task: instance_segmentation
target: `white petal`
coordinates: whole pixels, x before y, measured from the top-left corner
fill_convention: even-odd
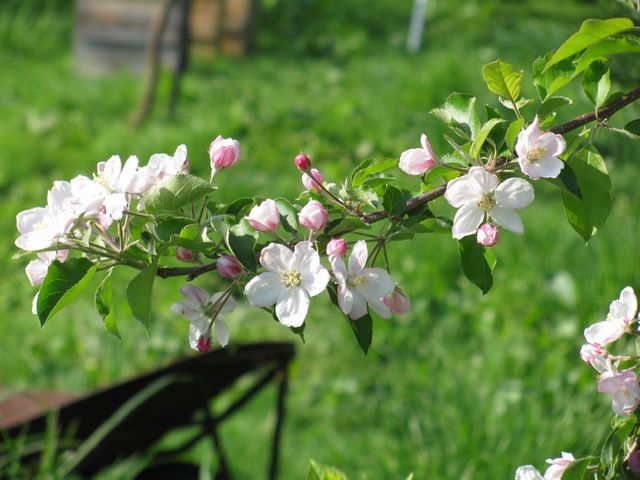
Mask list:
[[[334,276],[338,282],[338,283],[342,284],[346,284],[348,274],[347,273],[346,266],[342,257],[335,255],[330,255],[329,259],[332,269]]]
[[[422,148],[415,148],[404,151],[401,155],[399,161],[399,168],[404,172],[410,175],[422,175],[434,165],[434,159],[430,158],[426,150]]]
[[[382,298],[377,298],[379,299],[367,300],[369,307],[378,315],[384,319],[388,319],[392,317],[392,313],[388,306],[384,302]]]
[[[483,193],[477,181],[468,175],[465,175],[452,180],[447,184],[446,191],[444,195],[446,200],[454,207],[458,208],[465,204],[472,202],[476,202]]]
[[[320,265],[319,265],[313,270],[303,270],[301,273],[301,282],[300,287],[307,291],[311,297],[317,296],[325,290],[330,279],[330,275],[327,269]]]
[[[358,275],[364,268],[366,264],[368,257],[368,252],[365,240],[358,240],[354,246],[348,262],[348,272],[350,276]]]
[[[499,182],[498,177],[494,174],[482,167],[472,167],[469,171],[468,175],[472,177],[477,182],[480,187],[482,193],[488,193],[495,189]]]
[[[130,156],[127,160],[123,168],[119,178],[117,187],[119,192],[126,193],[137,193],[133,192],[133,188],[136,182],[137,172],[139,160],[136,156]]]
[[[216,337],[220,345],[224,347],[228,344],[230,335],[228,328],[226,324],[220,316],[214,321],[214,328]]]
[[[352,290],[353,298],[351,311],[349,316],[352,320],[356,320],[362,317],[368,313],[367,306],[365,298],[356,291]]]
[[[255,277],[245,286],[244,293],[248,298],[251,305],[258,307],[268,307],[275,304],[281,292],[285,289],[280,280],[280,274],[272,272],[264,272]]]
[[[209,294],[204,289],[192,284],[188,284],[181,287],[180,291],[183,296],[196,304],[201,304],[209,298]]]
[[[25,270],[28,278],[32,286],[36,286],[41,285],[48,271],[49,266],[51,262],[44,261],[41,259],[35,259],[30,261]]]
[[[285,325],[291,327],[298,327],[303,324],[309,308],[309,297],[306,291],[297,287],[293,287],[288,289],[282,289],[277,300],[276,309],[276,315],[280,322]]]
[[[127,199],[125,193],[114,193],[107,196],[104,200],[103,205],[105,209],[106,215],[114,220],[121,220],[123,213],[127,206]]]
[[[101,166],[102,168],[101,176],[108,180],[109,185],[112,189],[116,187],[117,181],[120,175],[122,166],[120,157],[118,155],[114,155]]]
[[[307,241],[297,243],[294,250],[293,259],[290,265],[291,270],[301,272],[311,270],[316,270],[320,265],[320,258],[312,243]]]
[[[504,228],[515,233],[521,234],[525,231],[521,220],[512,208],[496,205],[490,209],[489,214],[496,222]]]
[[[589,343],[595,343],[604,346],[620,338],[624,332],[624,325],[618,322],[605,320],[605,321],[598,322],[585,329],[584,336]]]
[[[228,296],[223,305],[218,305],[219,311],[221,313],[228,313],[232,312],[237,308],[237,304],[235,300],[232,296]],[[213,303],[217,302],[220,298],[227,294],[223,292],[216,292],[209,297],[207,301],[213,304]]]
[[[460,239],[464,237],[475,233],[484,218],[484,213],[478,208],[476,204],[472,202],[473,203],[468,203],[461,206],[456,213],[452,229],[452,236],[456,239]]]
[[[192,324],[201,324],[205,319],[208,325],[208,318],[204,316],[203,312],[199,308],[195,308],[193,304],[189,300],[177,302],[171,305],[171,310],[175,313],[187,317]]]
[[[638,309],[637,300],[636,296],[632,287],[628,286],[622,290],[619,298],[621,302],[625,303],[628,307],[631,314],[630,318],[634,317]]]
[[[495,192],[495,200],[498,206],[505,206],[514,209],[520,209],[529,205],[534,199],[535,194],[533,188],[530,183],[525,180],[517,178],[510,178],[498,186]]]
[[[564,167],[564,162],[556,157],[550,156],[545,156],[534,162],[527,161],[526,159],[519,158],[519,162],[522,172],[535,180],[542,178],[557,178]]]
[[[355,287],[358,292],[364,296],[369,303],[391,294],[395,288],[395,282],[385,269],[378,268],[365,268],[361,275],[367,279],[362,285]]]
[[[289,270],[293,261],[294,255],[290,249],[283,245],[274,243],[270,243],[267,247],[263,248],[260,255],[260,264],[266,269],[272,272],[281,272]]]
[[[515,476],[515,480],[544,480],[539,471],[530,465],[520,466],[516,471]]]
[[[342,312],[347,315],[351,312],[353,305],[353,293],[346,285],[342,284],[338,286],[337,294],[339,306]]]

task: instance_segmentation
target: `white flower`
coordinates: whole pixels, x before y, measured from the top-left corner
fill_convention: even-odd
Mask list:
[[[78,216],[83,215],[90,217],[96,217],[99,213],[105,198],[108,192],[105,187],[95,182],[91,179],[83,175],[79,175],[72,179],[70,183],[72,194],[72,202],[75,207]]]
[[[511,178],[500,184],[497,176],[482,167],[472,167],[467,174],[450,181],[445,192],[445,198],[453,207],[458,208],[454,221],[452,232],[453,238],[459,239],[475,233],[484,219],[485,215],[493,219],[495,223],[510,231],[520,234],[524,231],[523,225],[515,210],[528,206],[534,200],[534,192],[532,187],[525,179]]]
[[[603,346],[618,340],[624,333],[628,326],[634,321],[638,306],[636,296],[632,288],[627,286],[621,292],[618,300],[614,300],[610,305],[609,312],[605,321],[598,322],[585,329],[584,334],[587,342],[597,344]]]
[[[368,257],[366,242],[360,239],[354,246],[348,262],[348,269],[342,257],[335,255],[329,258],[333,270],[334,276],[338,283],[338,302],[341,310],[345,315],[349,315],[351,319],[355,320],[367,314],[367,304],[379,315],[384,318],[390,318],[391,311],[384,302],[384,298],[392,294],[395,288],[395,282],[386,270],[378,268],[365,268]]]
[[[542,132],[540,129],[540,120],[537,116],[534,121],[528,128],[524,129],[519,133],[516,148],[518,159],[522,172],[531,178],[537,181],[540,177],[547,178],[553,178],[557,177],[564,166],[564,162],[557,157],[564,152],[566,145],[565,141],[561,135],[554,134],[553,132]]]
[[[562,452],[562,457],[554,459],[547,459],[546,462],[551,465],[545,472],[544,476],[544,480],[561,480],[562,476],[571,463],[575,461],[574,456],[570,453],[566,452]]]
[[[515,480],[544,480],[542,476],[539,471],[530,465],[525,465],[527,466],[522,466],[517,469],[515,475]]]
[[[160,153],[152,155],[149,160],[148,165],[140,169],[139,173],[144,178],[143,187],[140,188],[140,193],[144,193],[155,186],[167,177],[171,177],[188,171],[188,164],[187,149],[185,145],[179,145],[173,156],[164,153]]]
[[[191,348],[202,351],[210,349],[210,342],[211,332],[210,327],[212,320],[217,340],[222,347],[227,346],[229,339],[229,332],[221,313],[228,313],[234,311],[237,305],[234,299],[223,292],[217,292],[211,295],[203,289],[194,285],[185,285],[180,290],[185,299],[175,303],[171,306],[171,310],[177,314],[186,316],[190,320],[189,340]]]
[[[309,298],[318,295],[325,290],[330,278],[329,272],[321,265],[319,255],[313,248],[311,242],[305,241],[297,244],[293,252],[283,245],[272,243],[263,249],[260,256],[260,263],[267,271],[253,278],[246,286],[244,292],[252,306],[261,307],[269,307],[276,304],[275,312],[278,319],[282,324],[291,327],[298,327],[303,324],[309,308]]]
[[[32,286],[38,286],[42,283],[48,271],[48,269],[54,260],[57,260],[61,262],[65,261],[69,252],[68,250],[62,250],[58,251],[50,251],[38,253],[38,258],[30,261],[25,270],[28,278]]]
[[[615,414],[623,416],[628,415],[634,411],[640,403],[640,386],[636,374],[630,370],[625,370],[621,372],[616,372],[614,368],[612,371],[602,375],[597,384],[598,392],[612,395],[612,408]]]

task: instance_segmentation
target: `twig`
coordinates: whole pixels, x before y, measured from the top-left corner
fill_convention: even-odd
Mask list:
[[[156,275],[162,278],[166,278],[178,276],[187,276],[186,280],[190,281],[203,274],[212,271],[216,269],[216,262],[192,267],[159,267],[157,270]]]

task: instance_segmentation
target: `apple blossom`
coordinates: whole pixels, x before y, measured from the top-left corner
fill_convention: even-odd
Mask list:
[[[337,255],[329,257],[335,278],[338,284],[338,301],[341,311],[353,320],[357,319],[367,314],[367,304],[378,314],[384,318],[390,318],[391,312],[382,299],[392,293],[395,287],[395,282],[386,270],[378,268],[365,268],[368,257],[366,242],[361,240],[355,244],[346,267],[343,259]]]
[[[635,319],[636,313],[638,308],[636,295],[631,287],[627,286],[621,292],[618,300],[614,300],[610,305],[609,311],[606,320],[595,323],[583,331],[587,342],[598,344],[603,346],[618,340],[624,333],[627,328]]]
[[[310,169],[311,167],[311,162],[310,158],[306,155],[302,153],[300,153],[295,157],[294,162],[297,168],[300,170],[304,172]]]
[[[38,258],[30,261],[25,270],[27,276],[32,286],[37,286],[41,284],[46,276],[49,267],[54,260],[57,260],[61,262],[65,261],[69,252],[68,250],[62,250],[58,251],[38,252]]]
[[[319,184],[323,183],[324,179],[320,172],[317,169],[313,168],[310,171],[310,175],[307,173],[303,173],[302,178],[302,182],[304,186],[307,190],[313,190],[311,189],[320,190]]]
[[[226,292],[217,292],[211,295],[203,289],[194,285],[185,285],[179,290],[186,299],[172,304],[171,309],[174,313],[187,317],[190,322],[189,339],[191,348],[202,351],[207,351],[211,346],[211,330],[212,322],[218,342],[223,347],[227,345],[229,340],[229,332],[221,313],[231,313],[236,307],[236,301]]]
[[[496,226],[489,223],[484,223],[477,231],[477,243],[483,246],[488,247],[494,246],[498,242],[499,236],[499,230]]]
[[[516,145],[516,150],[520,167],[524,174],[535,180],[542,178],[556,178],[564,167],[564,162],[557,157],[565,151],[566,143],[562,136],[549,132],[542,132],[540,129],[540,120],[537,116],[531,125],[519,133]]]
[[[586,343],[582,345],[580,352],[580,356],[583,361],[588,364],[591,365],[601,357],[605,357],[606,351],[599,344]]]
[[[598,392],[608,394],[613,396],[612,405],[613,411],[618,415],[628,415],[634,411],[640,403],[640,386],[636,374],[630,370],[625,370],[621,372],[614,371],[601,375],[597,385]]]
[[[234,256],[222,255],[217,260],[216,266],[216,270],[220,276],[226,279],[232,280],[233,279],[242,273],[242,267],[238,261]]]
[[[515,210],[528,206],[534,200],[534,192],[532,187],[527,181],[517,178],[510,178],[500,184],[497,176],[482,167],[472,167],[467,174],[450,181],[445,192],[445,198],[454,207],[458,209],[454,218],[452,232],[453,238],[459,239],[475,233],[486,216],[502,227],[513,232],[520,234],[524,231],[523,225]]]
[[[212,172],[212,177],[218,171],[235,165],[241,159],[241,149],[240,144],[237,140],[230,138],[225,138],[220,135],[210,144],[209,151],[210,161]]]
[[[297,244],[293,252],[283,245],[271,243],[260,252],[260,263],[267,271],[255,276],[246,286],[244,292],[252,306],[261,307],[270,307],[275,304],[275,313],[280,323],[290,327],[298,327],[303,324],[309,308],[309,298],[318,295],[324,291],[330,279],[329,272],[321,265],[319,256],[310,241],[304,241]]]
[[[399,168],[404,172],[410,175],[422,175],[432,168],[436,165],[436,157],[426,135],[422,134],[420,139],[422,148],[415,148],[404,151],[401,155],[399,161]]]
[[[250,225],[257,230],[264,232],[274,232],[278,229],[280,222],[280,216],[276,201],[268,199],[255,206],[254,206],[246,218]]]
[[[329,241],[326,247],[326,252],[327,256],[336,255],[342,257],[346,254],[347,248],[347,242],[341,238],[336,238],[338,239],[333,239]]]
[[[299,214],[298,217],[300,224],[306,228],[315,232],[322,230],[326,224],[328,219],[328,212],[321,203],[316,200],[310,200],[302,209]]]
[[[187,149],[184,144],[178,146],[173,156],[163,153],[158,153],[151,156],[147,165],[139,170],[143,185],[140,189],[142,194],[156,186],[166,178],[178,175],[187,172],[189,167]]]
[[[545,461],[550,465],[545,472],[544,476],[544,480],[561,480],[562,476],[571,463],[573,463],[575,460],[574,456],[570,453],[562,452],[562,458],[548,459]]]
[[[530,465],[520,466],[516,471],[515,476],[515,480],[544,480],[542,476],[538,470],[534,467]]]
[[[393,314],[401,315],[405,314],[410,310],[411,306],[411,302],[409,298],[397,287],[396,287],[393,292],[389,295],[383,298],[383,302],[389,309]]]

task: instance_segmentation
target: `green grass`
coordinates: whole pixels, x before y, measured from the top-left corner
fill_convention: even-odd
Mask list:
[[[177,118],[168,121],[163,114],[169,83],[163,76],[159,103],[150,120],[138,130],[129,128],[126,119],[137,103],[143,82],[124,73],[102,78],[87,78],[74,72],[70,47],[71,12],[63,1],[38,13],[38,3],[12,3],[0,10],[0,147],[0,197],[2,201],[0,256],[0,327],[4,340],[0,349],[0,384],[11,386],[84,390],[101,386],[188,353],[186,321],[171,314],[167,307],[178,298],[179,279],[157,284],[154,327],[149,338],[121,303],[116,312],[125,339],[120,343],[104,331],[88,295],[40,329],[29,308],[33,292],[22,272],[26,260],[13,261],[16,212],[45,202],[45,192],[53,180],[91,173],[96,162],[115,154],[137,154],[143,162],[154,152],[172,152],[179,143],[187,143],[194,172],[208,174],[207,144],[219,133],[241,140],[245,157],[232,171],[220,173],[220,198],[230,199],[239,195],[294,196],[300,190],[299,175],[290,161],[300,149],[308,152],[327,179],[339,179],[362,158],[392,156],[417,143],[420,133],[427,132],[437,153],[447,152],[442,126],[428,112],[455,90],[476,94],[481,102],[496,102],[482,84],[481,65],[498,57],[524,68],[527,80],[534,57],[556,46],[586,18],[611,15],[610,3],[537,1],[533,2],[437,2],[427,24],[424,50],[412,56],[402,50],[409,6],[397,1],[358,2],[343,12],[332,1],[308,0],[297,11],[293,2],[266,1],[260,36],[262,51],[240,60],[196,61],[186,77]],[[391,245],[393,273],[411,296],[414,307],[410,315],[376,323],[372,351],[364,358],[347,326],[325,300],[313,303],[304,345],[262,313],[244,306],[228,318],[234,343],[284,338],[298,343],[298,358],[292,372],[282,455],[283,478],[302,478],[311,458],[339,467],[353,478],[405,478],[409,472],[428,479],[511,479],[516,466],[532,462],[542,469],[544,459],[568,450],[580,455],[594,452],[611,414],[608,400],[596,394],[593,373],[577,357],[584,327],[605,315],[609,303],[627,283],[639,288],[640,196],[636,189],[638,144],[604,133],[597,140],[607,157],[615,193],[614,209],[604,230],[587,245],[567,226],[558,194],[545,184],[536,183],[537,201],[523,213],[526,232],[520,237],[506,233],[494,251],[498,259],[494,289],[485,297],[461,276],[454,240],[436,235]],[[222,428],[232,465],[239,478],[261,478],[266,465],[274,392],[261,396]],[[124,285],[134,271],[120,271],[114,292],[124,299]],[[566,118],[589,108],[577,92],[578,101]],[[629,88],[628,76],[615,77],[619,89]],[[620,117],[629,120],[640,112],[637,107]],[[211,286],[217,280],[203,277],[198,284]],[[439,200],[437,210],[452,212]],[[621,60],[618,67],[632,69]]]

